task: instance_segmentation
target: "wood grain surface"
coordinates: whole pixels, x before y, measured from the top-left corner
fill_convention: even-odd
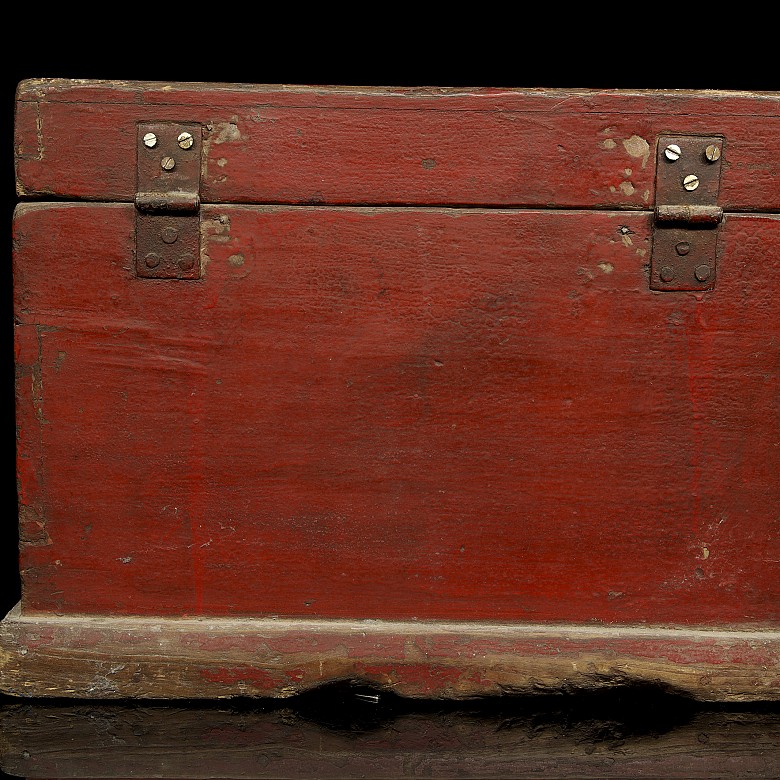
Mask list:
[[[17,103],[16,140],[18,190],[23,197],[61,197],[108,201],[132,201],[136,186],[134,139],[137,121],[195,121],[204,127],[204,157],[201,195],[205,202],[514,205],[564,207],[646,208],[655,202],[655,139],[662,133],[721,135],[726,137],[720,205],[731,210],[764,211],[780,210],[780,95],[712,92],[631,92],[575,90],[411,89],[256,87],[35,80],[21,83]]]
[[[0,625],[0,690],[15,696],[101,698],[173,698],[212,699],[245,696],[287,697],[337,681],[356,681],[408,697],[464,699],[497,694],[535,694],[563,690],[591,690],[645,682],[707,701],[751,701],[780,699],[780,631],[757,630],[501,624],[281,619],[183,618],[24,615],[17,607]]]
[[[644,213],[208,206],[203,211],[203,279],[184,283],[135,278],[132,205],[38,204],[19,207],[15,221],[19,447],[24,608],[48,613],[272,615],[397,619],[448,619],[777,626],[780,579],[780,394],[778,388],[780,217],[729,216],[723,229],[717,287],[711,294],[651,293],[647,280],[650,216]]]
[[[490,778],[588,777],[717,778],[768,778],[780,775],[780,714],[775,711],[699,710],[685,702],[648,701],[651,710],[639,714],[608,701],[589,712],[564,699],[541,706],[504,699],[499,710],[475,706],[461,710],[386,711],[385,703],[364,705],[361,717],[367,725],[350,723],[344,712],[350,703],[333,698],[325,720],[340,725],[328,727],[310,718],[311,704],[261,711],[151,707],[21,705],[0,709],[0,768],[9,774],[31,778],[218,778],[380,778],[449,777]]]

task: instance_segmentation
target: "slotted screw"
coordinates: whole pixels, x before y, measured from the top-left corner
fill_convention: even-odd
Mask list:
[[[705,150],[705,157],[709,162],[713,163],[720,159],[721,154],[721,150],[719,146],[713,144],[707,146]]]
[[[666,159],[671,162],[675,162],[679,159],[681,155],[681,151],[680,147],[676,144],[669,144],[666,148],[664,152]]]
[[[144,145],[148,148],[154,148],[157,144],[157,136],[151,132],[147,132],[143,137],[143,141]]]
[[[183,149],[190,149],[193,145],[194,142],[193,135],[186,131],[179,134],[177,140],[179,147]]]
[[[161,161],[161,166],[164,170],[169,171],[173,170],[175,166],[175,161],[173,157],[165,156]]]
[[[693,191],[698,188],[700,182],[697,176],[693,174],[691,174],[684,177],[683,182],[683,186],[685,190],[689,191]]]

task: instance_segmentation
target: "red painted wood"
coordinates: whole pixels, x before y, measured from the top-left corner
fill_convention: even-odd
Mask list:
[[[483,620],[777,625],[780,500],[780,352],[780,217],[729,216],[722,229],[716,290],[700,295],[651,292],[648,288],[649,213],[209,206],[204,209],[204,278],[197,282],[140,280],[133,275],[134,210],[131,205],[52,204],[21,207],[15,220],[20,490],[26,522],[22,552],[25,610],[68,613],[262,615]]]
[[[654,150],[657,137],[664,133],[722,135],[726,137],[720,205],[729,210],[780,211],[780,96],[731,93],[631,93],[555,90],[452,90],[173,86],[158,84],[73,83],[66,81],[30,81],[20,85],[16,137],[18,186],[21,194],[131,202],[136,188],[135,123],[153,120],[195,121],[203,124],[205,157],[201,195],[205,202],[288,203],[450,204],[649,208],[654,204]]]

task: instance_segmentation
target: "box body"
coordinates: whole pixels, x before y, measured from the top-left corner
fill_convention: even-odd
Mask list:
[[[17,109],[17,172],[22,203],[15,214],[15,284],[23,597],[10,644],[43,621],[63,646],[84,647],[85,629],[101,649],[175,625],[175,643],[202,621],[249,654],[226,665],[197,638],[199,664],[215,664],[202,695],[288,692],[347,674],[415,695],[461,695],[532,686],[535,673],[551,684],[658,679],[707,698],[777,697],[780,420],[780,217],[780,101],[777,95],[523,91],[373,90],[51,82],[23,83]],[[722,139],[716,205],[724,212],[701,290],[652,290],[657,168],[665,159],[658,139],[667,134]],[[142,224],[167,235],[195,224],[196,262],[176,278],[159,278],[138,235]],[[150,217],[144,214],[143,165],[158,169],[169,152],[176,165],[153,184],[185,196],[183,165],[198,170],[192,223],[164,204]],[[282,672],[257,650],[271,631],[299,644]],[[158,686],[142,669],[134,691],[119,679],[99,695],[198,695]],[[376,644],[332,658],[332,648],[367,629]],[[194,127],[195,145],[163,152],[165,134]],[[57,694],[85,695],[86,681],[54,685]],[[458,642],[483,661],[479,674],[461,658]],[[143,128],[159,122],[157,146],[145,147]],[[330,657],[332,669],[293,675]],[[723,676],[716,685],[699,664],[714,664]],[[176,262],[182,237],[161,248]],[[428,680],[412,683],[411,660]],[[677,659],[660,657],[682,641]]]

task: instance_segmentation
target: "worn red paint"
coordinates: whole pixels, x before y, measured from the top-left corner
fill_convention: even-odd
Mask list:
[[[777,179],[780,174],[780,101],[775,94],[744,97],[713,94],[627,94],[618,92],[493,90],[433,90],[426,92],[373,89],[295,89],[270,87],[257,92],[226,88],[199,92],[179,87],[161,93],[157,85],[120,85],[100,89],[59,81],[48,83],[37,81],[20,86],[16,128],[17,170],[25,191],[101,200],[132,200],[136,188],[134,144],[101,144],[106,133],[133,139],[138,121],[191,121],[203,123],[206,154],[202,195],[205,202],[452,204],[646,208],[654,203],[653,143],[662,133],[726,136],[728,148],[719,201],[726,209],[780,209]]]
[[[207,207],[203,219],[229,216],[229,234],[207,244],[208,261],[202,281],[175,285],[137,280],[131,270],[132,206],[56,205],[23,211],[17,216],[17,317],[46,327],[29,362],[42,373],[44,423],[37,423],[29,382],[19,382],[21,429],[36,430],[47,461],[22,482],[28,493],[44,478],[46,531],[52,544],[24,546],[25,604],[30,609],[142,614],[268,614],[354,617],[765,624],[777,620],[778,503],[777,376],[778,302],[763,287],[767,271],[755,259],[776,257],[780,223],[776,217],[730,216],[722,231],[723,258],[716,291],[702,296],[650,293],[645,271],[650,224],[648,214],[473,211]],[[621,241],[620,226],[630,226],[632,244]],[[201,591],[191,578],[193,566],[202,573]]]
[[[24,613],[171,616],[265,616],[364,619],[776,627],[780,600],[780,394],[778,390],[780,216],[734,212],[780,210],[780,100],[775,96],[500,91],[446,91],[188,88],[29,82],[21,87],[17,109],[17,172],[22,194],[98,201],[24,205],[14,224],[19,490]],[[715,289],[701,295],[649,290],[655,139],[670,131],[726,137],[719,203],[728,212],[720,231]],[[203,125],[201,280],[139,280],[134,270],[136,122],[193,121]],[[468,658],[480,641],[389,635],[372,651],[374,639],[317,633],[268,639],[282,655],[344,653],[356,663],[373,651],[378,664],[405,659],[407,676],[417,674],[407,641],[424,657]],[[522,650],[539,659],[581,650],[545,641]],[[242,653],[254,639],[212,637],[214,652]],[[90,151],[107,130],[130,141]],[[700,661],[722,657],[702,640]],[[440,674],[421,659],[419,675]]]

